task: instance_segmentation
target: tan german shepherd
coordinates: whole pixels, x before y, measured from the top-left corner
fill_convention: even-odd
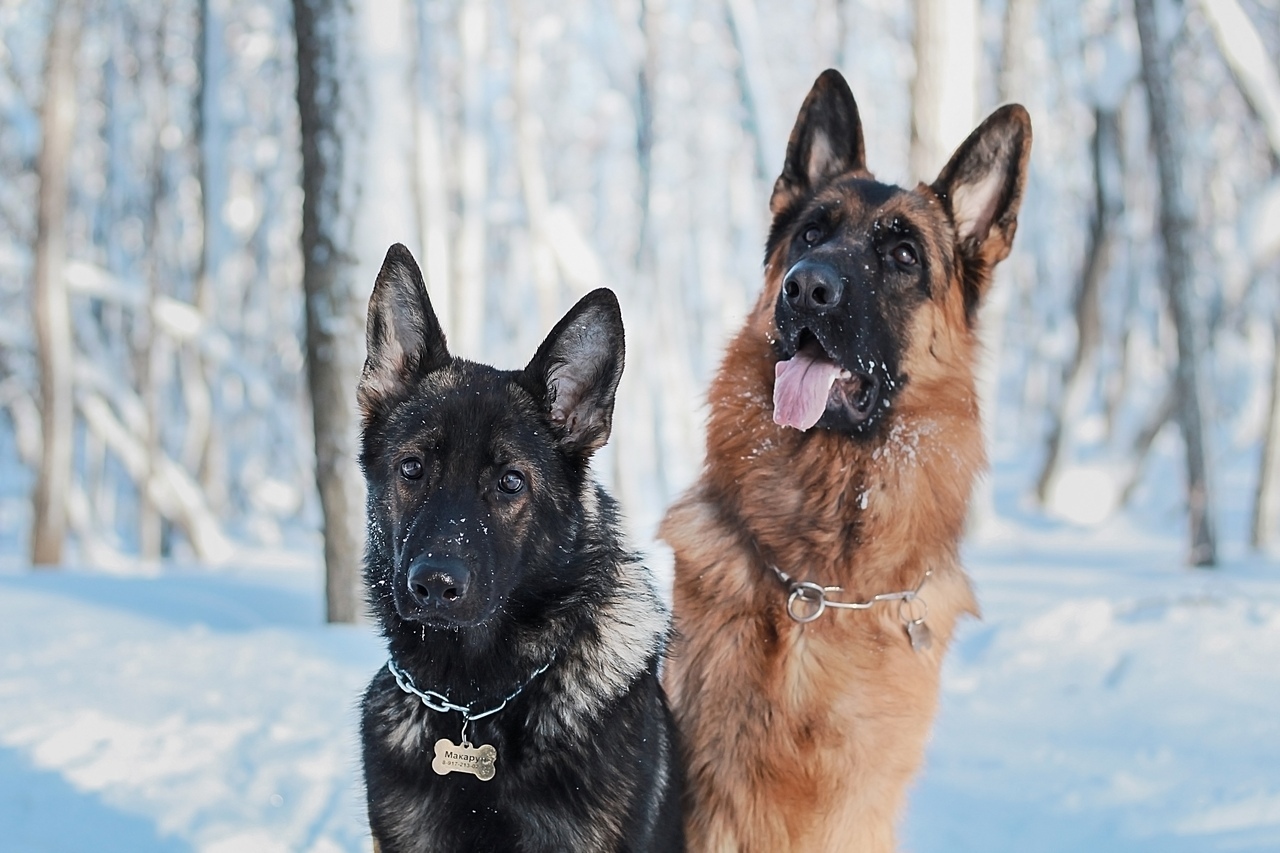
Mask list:
[[[878,183],[867,169],[858,109],[844,78],[830,69],[819,77],[800,111],[770,203],[773,220],[767,244],[764,288],[711,385],[705,474],[667,514],[660,533],[676,554],[674,606],[678,640],[665,680],[683,738],[687,762],[686,829],[692,851],[860,851],[893,851],[895,822],[921,757],[937,701],[940,665],[959,615],[978,612],[958,551],[972,485],[985,464],[975,380],[979,344],[975,318],[995,265],[1009,254],[1028,165],[1032,133],[1027,112],[1017,104],[997,110],[960,146],[935,182],[908,189]]]

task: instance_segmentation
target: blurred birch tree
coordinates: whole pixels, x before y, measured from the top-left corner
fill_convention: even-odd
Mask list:
[[[70,154],[76,114],[76,52],[80,22],[77,0],[58,0],[53,4],[45,65],[43,102],[40,114],[41,144],[37,168],[39,192],[32,293],[35,339],[40,372],[39,393],[42,446],[33,499],[33,523],[31,537],[31,563],[42,567],[62,563],[72,471],[72,392],[73,346],[70,311],[65,277]]]

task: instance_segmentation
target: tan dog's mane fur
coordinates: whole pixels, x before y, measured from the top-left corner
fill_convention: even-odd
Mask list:
[[[931,296],[913,313],[900,367],[908,378],[874,437],[860,438],[825,429],[795,430],[773,422],[775,306],[785,271],[785,241],[776,246],[766,265],[763,292],[727,352],[709,391],[706,462],[702,478],[668,512],[659,534],[676,552],[674,607],[678,636],[665,682],[685,744],[689,788],[685,799],[690,851],[890,851],[908,783],[919,766],[937,702],[941,662],[959,616],[978,613],[976,602],[957,556],[972,487],[985,465],[974,370],[980,344],[965,307],[964,279],[985,281],[1013,237],[986,256],[961,259],[952,223],[944,221],[925,234],[933,257],[951,259],[932,268]],[[896,601],[861,611],[828,610],[812,623],[798,624],[785,613],[786,589],[770,569],[770,562],[800,580],[844,588],[832,599],[851,601],[914,588],[932,571],[921,593],[934,642],[929,650],[912,650]],[[933,189],[924,185],[893,199],[908,217],[939,200]]]

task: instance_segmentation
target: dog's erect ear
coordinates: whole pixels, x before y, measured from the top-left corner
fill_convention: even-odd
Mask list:
[[[389,397],[403,392],[420,376],[450,361],[444,334],[431,305],[419,267],[408,249],[398,242],[390,247],[375,283],[368,307],[366,338],[367,355],[358,389],[359,404],[367,414],[372,406]]]
[[[955,225],[957,242],[962,256],[968,260],[985,262],[986,269],[1008,256],[1017,226],[1017,218],[1027,174],[1032,137],[1029,115],[1021,105],[1013,104],[1002,107],[989,116],[961,145],[931,187],[946,204]]]
[[[525,370],[526,385],[542,400],[562,446],[584,457],[605,444],[610,434],[615,397],[624,364],[624,331],[619,305],[612,291],[602,287],[584,296],[561,320],[546,338]]]
[[[783,171],[776,181],[770,203],[771,212],[776,216],[801,195],[810,192],[832,177],[850,171],[865,170],[865,146],[858,109],[850,88],[841,74],[829,68],[820,75],[802,105],[788,143]]]

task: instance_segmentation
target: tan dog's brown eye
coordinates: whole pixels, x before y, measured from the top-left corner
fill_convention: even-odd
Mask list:
[[[525,482],[525,477],[519,472],[514,470],[510,470],[503,474],[498,483],[499,490],[507,494],[515,494],[519,492],[524,488]]]
[[[900,243],[892,249],[891,256],[897,263],[903,266],[914,266],[918,264],[918,257],[913,247],[907,243]]]
[[[399,466],[400,472],[405,479],[414,480],[420,479],[423,474],[423,466],[420,460],[416,458],[409,458],[402,461]]]

